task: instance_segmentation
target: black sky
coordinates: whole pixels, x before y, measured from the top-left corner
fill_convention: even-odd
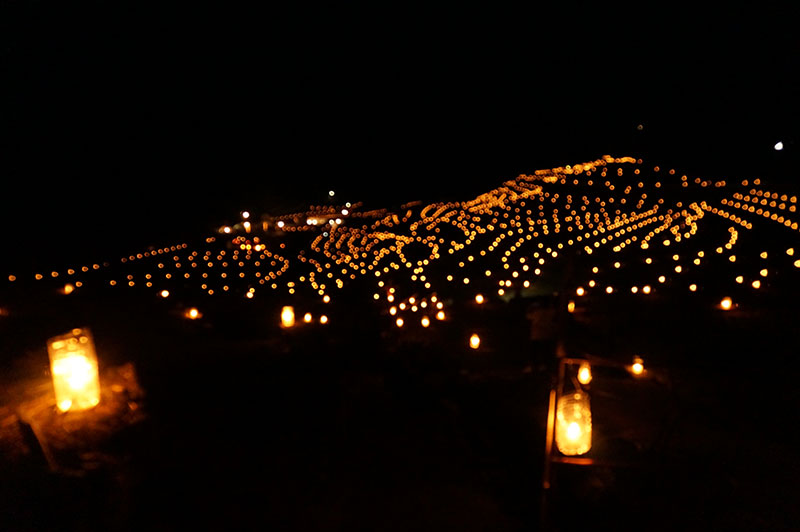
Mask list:
[[[519,10],[439,4],[435,7],[385,4],[239,8],[223,3],[28,2],[4,1],[0,13],[0,134],[3,186],[1,239],[13,247],[35,240],[63,250],[67,235],[82,234],[100,249],[107,227],[116,227],[124,249],[150,242],[156,244],[229,219],[241,208],[276,211],[323,201],[331,187],[344,199],[389,203],[415,199],[462,199],[521,172],[591,159],[606,153],[641,155],[697,173],[757,172],[787,179],[798,149],[797,9],[781,4],[700,13],[665,4],[617,11],[589,2]],[[778,155],[771,147],[781,139],[788,148]]]

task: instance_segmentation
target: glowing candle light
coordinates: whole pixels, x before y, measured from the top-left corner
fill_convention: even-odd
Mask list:
[[[591,368],[589,362],[582,362],[579,367],[577,378],[581,384],[587,385],[591,382],[592,378]]]
[[[100,401],[100,388],[97,358],[94,345],[90,331],[86,328],[77,328],[68,333],[48,340],[48,351],[57,407],[61,412],[85,410],[96,406]]]
[[[640,357],[636,356],[633,361],[633,363],[630,368],[631,373],[636,376],[641,376],[644,372],[644,368],[643,361]]]
[[[304,314],[303,321],[306,323],[311,323],[313,319],[312,313],[308,312]]]
[[[472,334],[469,340],[469,346],[473,349],[478,349],[480,346],[481,341],[479,335],[475,333],[473,334]]]
[[[281,312],[281,326],[284,328],[292,328],[295,324],[295,314],[293,306],[283,306]]]
[[[483,304],[485,300],[484,296],[481,294],[477,294],[475,297],[475,302],[478,304]]]
[[[588,394],[581,392],[575,392],[559,398],[556,411],[556,429],[555,434],[556,446],[561,453],[568,456],[581,455],[587,453],[591,448],[592,425],[591,418],[591,412]]]
[[[321,315],[319,320],[320,324],[327,324],[329,320],[327,316],[325,315]]]
[[[421,320],[421,325],[426,328],[430,326],[430,320],[427,316],[423,316]]]
[[[727,311],[731,309],[733,304],[732,305],[732,301],[730,297],[726,297],[721,300],[720,304],[720,308],[723,310]]]

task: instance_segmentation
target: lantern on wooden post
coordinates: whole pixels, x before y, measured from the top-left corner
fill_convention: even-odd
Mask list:
[[[95,407],[100,401],[100,389],[97,357],[91,333],[88,328],[76,328],[68,333],[48,339],[48,351],[57,407],[61,412],[86,410]]]

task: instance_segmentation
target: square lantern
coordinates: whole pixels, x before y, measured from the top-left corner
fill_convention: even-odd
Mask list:
[[[564,455],[569,456],[581,455],[586,453],[591,449],[592,427],[590,403],[588,394],[581,391],[576,391],[561,396],[558,400],[556,410],[556,416],[555,439],[558,450]]]
[[[92,336],[88,328],[75,328],[68,333],[52,338],[47,341],[57,408],[62,412],[86,410],[95,407],[100,401],[100,389],[97,357]]]

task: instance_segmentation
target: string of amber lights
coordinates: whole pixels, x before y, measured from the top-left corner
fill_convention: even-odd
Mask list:
[[[464,301],[474,304],[477,293],[485,300],[540,293],[539,280],[561,269],[567,260],[577,264],[568,292],[579,297],[614,297],[621,293],[644,297],[671,288],[701,293],[712,279],[719,286],[717,270],[724,267],[731,289],[743,284],[762,291],[773,272],[789,267],[800,268],[800,261],[793,258],[799,231],[796,216],[797,196],[762,188],[759,179],[734,185],[725,180],[692,179],[673,170],[645,166],[639,158],[605,156],[593,161],[525,173],[467,201],[408,204],[393,213],[385,209],[365,210],[360,202],[311,207],[304,211],[262,217],[260,221],[246,211],[238,223],[222,226],[215,235],[185,243],[126,255],[115,261],[32,274],[8,273],[7,283],[57,283],[62,295],[93,285],[152,289],[157,295],[199,291],[210,296],[228,294],[251,299],[270,293],[329,302],[336,300],[336,293],[357,282],[366,283],[373,299],[397,326],[431,328],[451,315],[446,305]],[[780,229],[779,249],[751,250],[755,237],[746,235]],[[760,260],[754,271],[746,270]]]

